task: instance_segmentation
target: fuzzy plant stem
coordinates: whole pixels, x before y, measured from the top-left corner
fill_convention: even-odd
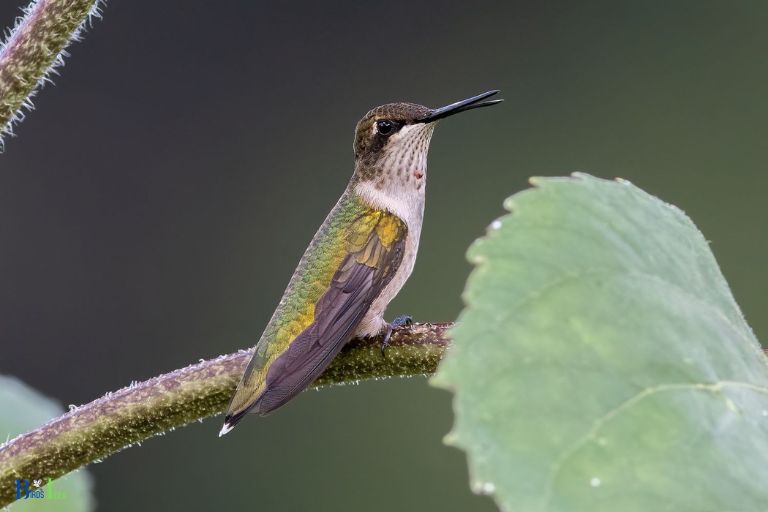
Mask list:
[[[2,145],[2,136],[11,133],[12,124],[24,117],[20,109],[31,106],[30,100],[39,84],[46,80],[46,76],[52,69],[61,64],[65,48],[71,41],[76,40],[80,31],[90,16],[98,14],[98,0],[34,0],[24,11],[24,16],[20,18],[0,50],[0,149]]]
[[[42,478],[56,478],[150,437],[224,411],[253,352],[242,350],[165,374],[111,393],[56,418],[35,430],[17,437],[0,446],[0,508],[15,500],[15,479]],[[396,330],[383,356],[380,349],[380,339],[355,340],[348,344],[312,386],[319,387],[349,383],[362,380],[433,373],[449,342],[445,333],[453,324],[416,324]]]

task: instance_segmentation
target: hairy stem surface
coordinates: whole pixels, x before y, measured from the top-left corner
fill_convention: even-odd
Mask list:
[[[98,0],[34,0],[27,8],[23,17],[16,25],[11,34],[0,50],[0,136],[10,133],[12,123],[22,118],[20,109],[32,106],[29,100],[52,68],[61,63],[62,53],[68,44],[78,37],[80,30],[90,15],[97,13]]]
[[[116,391],[54,419],[34,431],[19,436],[0,446],[0,508],[15,500],[15,480],[29,478],[56,478],[154,435],[224,411],[253,352],[244,350],[183,368]],[[449,342],[444,332],[453,324],[416,324],[396,330],[384,356],[380,349],[380,339],[355,340],[346,346],[329,367],[314,383],[313,387],[350,383],[359,380],[433,373]]]

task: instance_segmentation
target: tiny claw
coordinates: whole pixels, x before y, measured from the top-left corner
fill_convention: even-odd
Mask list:
[[[383,357],[386,357],[385,350],[389,343],[393,330],[394,330],[393,325],[388,323],[386,326],[382,341],[380,347],[381,353]]]
[[[393,332],[395,328],[401,328],[399,327],[409,326],[413,324],[413,318],[409,315],[400,315],[394,319],[391,323],[386,324],[386,326],[383,337],[381,345],[381,353],[385,358],[385,350],[389,343]]]

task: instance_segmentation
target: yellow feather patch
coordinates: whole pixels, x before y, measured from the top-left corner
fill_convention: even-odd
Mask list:
[[[376,227],[377,235],[384,247],[388,249],[393,242],[401,238],[403,234],[404,228],[403,222],[397,217],[393,215],[387,215],[380,219]]]
[[[357,218],[350,227],[347,239],[348,243],[348,253],[356,253],[363,249],[368,243],[372,233],[380,221],[383,213],[381,210],[369,210]]]

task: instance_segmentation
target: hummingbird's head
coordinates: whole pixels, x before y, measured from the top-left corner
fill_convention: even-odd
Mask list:
[[[373,181],[377,188],[382,188],[394,181],[401,183],[414,182],[419,189],[426,170],[426,158],[432,133],[438,120],[460,112],[496,104],[503,100],[485,100],[500,91],[494,90],[439,108],[435,109],[412,103],[391,103],[377,107],[368,112],[357,124],[354,144],[355,162],[355,176],[358,181]]]

